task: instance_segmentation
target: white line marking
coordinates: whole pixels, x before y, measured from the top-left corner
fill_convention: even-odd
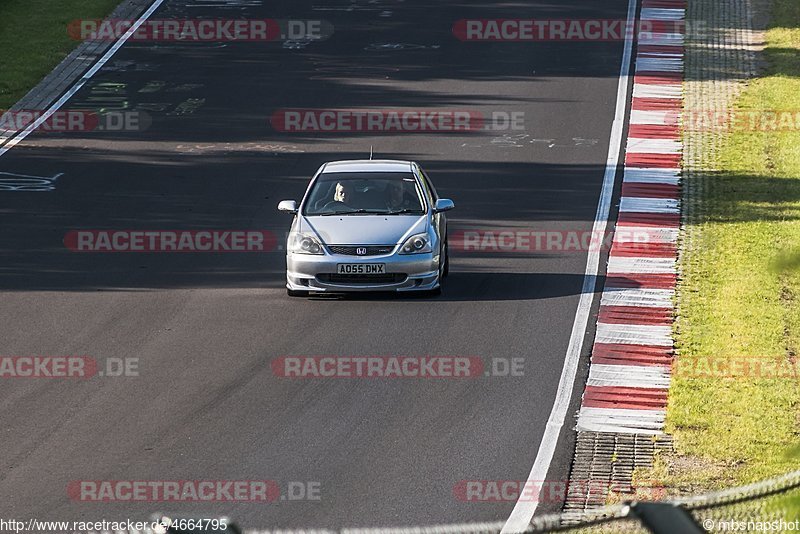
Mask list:
[[[600,262],[600,250],[590,250],[588,254],[583,285],[559,382],[557,394],[533,465],[528,478],[530,482],[545,480],[554,454],[559,436],[568,414],[571,397],[590,314]],[[633,40],[629,34],[624,43],[617,90],[615,115],[610,134],[610,142],[601,192],[593,225],[593,235],[604,235],[607,227],[615,180],[620,161],[627,103]],[[500,534],[508,534],[526,531],[538,505],[537,499],[525,499],[517,501]],[[637,0],[628,0],[627,27],[634,27]]]
[[[674,289],[626,288],[620,288],[606,287],[601,298],[601,306],[631,306],[648,307],[673,308]]]
[[[0,172],[0,191],[9,192],[49,192],[55,190],[55,182],[65,173],[59,173],[50,177],[44,177],[6,172]]]
[[[65,173],[59,173],[53,176],[49,177],[28,175],[0,171],[0,175],[12,176],[13,177],[27,178],[39,180],[55,181]]]
[[[671,258],[621,257],[609,257],[607,271],[607,275],[620,274],[653,274],[674,273],[676,270],[676,260]]]
[[[673,125],[677,124],[680,117],[680,112],[672,111],[650,110],[631,110],[630,124],[668,125]]]
[[[678,236],[680,230],[676,227],[651,227],[645,226],[623,225],[618,224],[614,233],[613,243],[676,243]]]
[[[668,367],[657,365],[624,365],[602,364],[593,363],[591,366],[587,385],[602,387],[624,387],[657,388],[668,389],[670,384],[670,371]]]
[[[90,69],[57,101],[44,113],[16,136],[9,140],[0,150],[0,157],[7,152],[22,141],[45,122],[57,111],[76,93],[105,65],[125,43],[165,0],[154,0],[153,4],[140,17]]]
[[[674,139],[661,139],[639,138],[629,137],[627,141],[627,152],[634,153],[650,153],[673,154],[682,152],[682,141]]]
[[[684,43],[684,35],[677,33],[659,33],[641,32],[639,39],[639,45],[642,46],[652,45],[675,46],[682,46]]]
[[[678,85],[652,84],[644,84],[638,83],[634,85],[633,94],[634,97],[643,98],[666,98],[680,100],[682,99],[682,87]]]
[[[652,57],[641,55],[637,58],[636,67],[636,72],[641,72],[645,71],[650,72],[682,72],[684,67],[682,57],[678,58],[672,57]]]
[[[685,54],[681,52],[675,52],[669,51],[665,49],[660,51],[651,51],[651,50],[640,52],[637,56],[637,60],[641,58],[664,58],[679,59],[683,60]]]
[[[685,9],[681,8],[642,8],[640,16],[641,20],[645,21],[650,20],[682,20],[685,16]]]
[[[635,167],[625,167],[623,183],[649,183],[678,184],[681,176],[681,171],[676,169],[645,168]]]
[[[676,214],[680,212],[679,201],[676,199],[638,197],[621,197],[619,212],[659,213]]]
[[[597,324],[597,333],[595,339],[595,343],[620,344],[651,345],[672,347],[673,343],[671,326],[633,324],[605,323],[601,322]]]
[[[665,409],[654,409],[650,410],[646,409],[610,408],[584,407],[580,411],[587,411],[588,413],[600,415],[605,414],[622,419],[637,419],[641,416],[646,419],[658,419],[659,415],[665,415]]]
[[[582,407],[579,414],[577,429],[585,431],[610,432],[617,433],[640,433],[658,435],[663,434],[663,430],[666,411],[662,409],[656,410],[645,410],[604,408]]]

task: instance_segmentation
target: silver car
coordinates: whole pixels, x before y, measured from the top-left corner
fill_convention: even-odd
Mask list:
[[[278,209],[295,215],[287,241],[287,291],[290,296],[305,296],[312,292],[415,291],[438,294],[449,269],[446,212],[454,207],[453,201],[439,197],[425,172],[415,162],[388,160],[354,160],[324,163],[312,179],[299,206],[293,199],[279,202]]]

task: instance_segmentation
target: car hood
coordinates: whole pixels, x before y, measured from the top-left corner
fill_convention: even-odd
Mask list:
[[[425,232],[427,228],[427,215],[394,215],[390,216],[376,215],[348,215],[346,216],[313,216],[300,218],[300,231],[314,231],[327,245],[380,245],[399,244],[412,235]]]

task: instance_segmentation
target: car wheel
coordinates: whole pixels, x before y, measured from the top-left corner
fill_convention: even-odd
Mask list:
[[[307,297],[308,295],[308,291],[300,290],[292,290],[287,288],[287,295],[290,297]]]

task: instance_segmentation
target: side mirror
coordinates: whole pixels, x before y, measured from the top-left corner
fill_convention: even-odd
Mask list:
[[[293,214],[297,213],[297,205],[296,201],[292,200],[282,200],[278,205],[278,210],[284,212],[288,212]]]
[[[437,199],[434,209],[435,213],[443,212],[451,210],[456,206],[453,201],[449,199],[442,199]]]

